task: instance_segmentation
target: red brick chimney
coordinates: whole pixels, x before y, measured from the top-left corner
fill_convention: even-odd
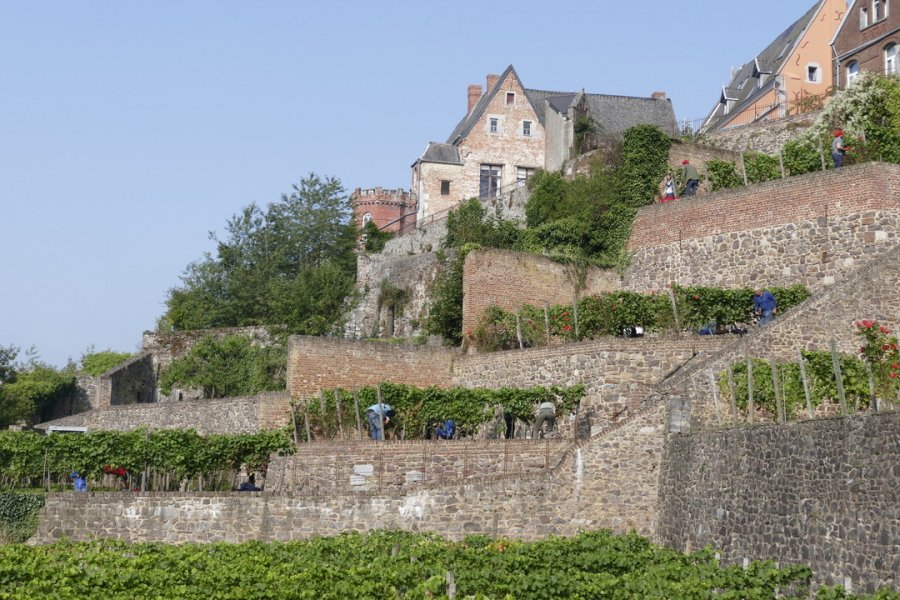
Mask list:
[[[480,85],[474,84],[468,86],[468,105],[467,114],[471,113],[477,103],[480,99],[482,95],[482,89]]]
[[[489,94],[499,79],[499,75],[493,74],[488,74],[486,78],[486,82],[487,86],[485,92],[487,94]]]
[[[656,99],[663,99],[663,100],[667,98],[666,92],[660,91],[656,91],[651,94],[651,98]]]

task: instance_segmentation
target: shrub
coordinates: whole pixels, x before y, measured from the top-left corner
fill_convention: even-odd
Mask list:
[[[714,191],[737,187],[743,184],[742,178],[738,174],[737,168],[734,162],[717,160],[707,161],[706,165],[707,177],[710,183],[710,191]]]

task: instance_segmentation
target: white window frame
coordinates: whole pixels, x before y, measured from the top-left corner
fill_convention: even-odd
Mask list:
[[[522,123],[522,135],[526,137],[532,137],[532,125],[533,125],[532,121],[524,120]]]
[[[816,63],[808,63],[806,71],[807,71],[806,81],[810,83],[822,84],[822,70],[820,65]],[[811,69],[815,69],[815,79],[810,79]]]
[[[533,175],[536,169],[532,167],[525,167],[517,166],[516,171],[516,183],[519,187],[523,186],[528,179]]]
[[[847,85],[851,84],[858,78],[859,74],[859,65],[858,61],[854,61],[849,62],[846,68],[846,79]]]
[[[368,223],[372,221],[373,221],[374,217],[373,216],[370,212],[367,212],[363,215],[362,220],[362,225],[364,226]]]
[[[860,8],[860,30],[863,30],[869,26],[868,13],[868,8],[864,6]]]
[[[885,3],[881,0],[872,0],[872,8],[873,24],[878,22],[882,20],[886,17],[885,10]]]
[[[900,44],[892,43],[887,46],[883,49],[884,61],[884,73],[887,75],[894,75],[900,73],[900,65],[897,64],[900,62]]]
[[[499,118],[491,117],[488,124],[488,132],[494,134],[499,133]]]

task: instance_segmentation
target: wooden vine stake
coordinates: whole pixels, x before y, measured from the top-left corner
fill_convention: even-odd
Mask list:
[[[378,382],[376,389],[377,394],[378,412],[380,431],[381,435],[379,441],[385,441],[384,416],[384,406],[382,397],[381,386]]]
[[[832,362],[842,416],[846,416],[848,414],[848,410],[845,393],[839,355],[837,351],[835,339],[831,337],[829,344],[832,358]]]
[[[520,350],[525,348],[524,347],[521,327],[520,308],[517,306],[515,314],[516,328],[516,332],[518,343]]]
[[[549,312],[547,303],[545,303],[544,308],[544,313],[545,327],[547,346],[549,347],[551,344],[550,323],[549,318]]]
[[[340,438],[343,439],[344,437],[344,432],[342,424],[341,412],[340,401],[340,392],[339,388],[334,388],[334,395],[336,410],[337,420]]]
[[[360,414],[359,394],[358,389],[354,389],[353,392],[354,404],[357,427],[359,434],[360,438],[365,438]]]
[[[752,424],[754,421],[754,411],[755,413],[753,391],[754,393],[753,376],[753,366],[752,359],[748,357],[747,360],[748,393],[748,421]]]
[[[784,423],[786,419],[784,400],[781,390],[778,362],[774,359],[770,359],[770,363],[773,386],[773,392],[775,396],[777,419],[778,423]]]
[[[305,394],[302,398],[302,403],[304,420],[305,430],[307,438],[307,443],[311,443],[312,441],[308,410],[308,398]]]
[[[814,415],[811,398],[811,395],[805,360],[803,356],[802,351],[798,351],[799,364],[807,410],[808,418],[813,419]]]
[[[328,439],[328,433],[326,423],[326,398],[324,389],[321,389],[319,393],[320,414],[320,418],[323,438]]]
[[[870,406],[873,412],[878,412],[878,402],[876,394],[874,375],[871,365],[867,364],[867,371],[869,388],[870,396]]]
[[[290,401],[290,407],[292,426],[293,439],[295,446],[299,446],[299,438],[297,421],[296,416],[296,408],[295,404],[293,400]]]
[[[732,364],[729,363],[728,370],[728,380],[730,399],[730,406],[732,417],[733,419],[737,420],[738,416],[738,411],[736,401],[736,388],[734,378],[734,372]]]

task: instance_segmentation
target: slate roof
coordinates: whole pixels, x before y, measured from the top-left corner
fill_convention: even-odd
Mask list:
[[[675,116],[670,102],[647,98],[587,94],[591,115],[607,133],[621,133],[635,124],[655,124],[668,133],[673,133],[675,129]],[[503,87],[503,83],[511,74],[521,81],[512,65],[509,65],[498,78],[497,83],[480,98],[470,113],[459,122],[445,142],[454,146],[467,136],[482,117],[491,101]],[[551,108],[562,114],[576,99],[579,93],[530,89],[525,88],[524,92],[541,125],[545,125],[545,101],[549,101]],[[426,160],[425,153],[420,160]]]
[[[451,144],[434,142],[429,143],[419,160],[425,162],[452,164],[462,165],[457,147]]]
[[[776,80],[775,76],[781,71],[797,44],[824,4],[824,0],[819,0],[799,19],[780,34],[756,57],[736,70],[730,82],[724,86],[717,102],[708,115],[703,127],[704,130],[712,130],[725,125],[730,119],[739,114],[745,107],[750,106],[760,97],[772,89]],[[724,98],[735,102],[728,115],[716,114]],[[757,86],[757,77],[761,74],[771,75],[762,87]]]

